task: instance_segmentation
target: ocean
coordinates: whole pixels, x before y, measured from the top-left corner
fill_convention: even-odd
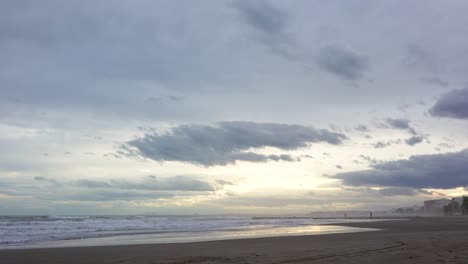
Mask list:
[[[305,217],[263,217],[241,216],[202,216],[195,215],[191,216],[0,216],[0,249],[35,248],[116,245],[189,242],[259,237],[284,236],[369,231],[367,229],[328,225],[323,224],[371,221],[376,221],[369,219],[316,219]]]

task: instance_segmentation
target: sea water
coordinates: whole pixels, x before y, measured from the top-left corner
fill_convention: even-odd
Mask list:
[[[368,231],[372,229],[367,229],[328,225],[335,223],[373,221],[364,219],[317,219],[306,217],[263,217],[241,216],[201,216],[195,215],[193,216],[0,216],[0,249],[59,247],[84,246],[122,245],[134,244],[171,243],[234,239],[259,237],[301,235]]]

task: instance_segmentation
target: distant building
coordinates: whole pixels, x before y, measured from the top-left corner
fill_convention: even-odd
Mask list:
[[[443,208],[451,203],[451,200],[449,199],[437,199],[433,200],[430,200],[424,201],[424,212],[427,213],[443,213]]]
[[[458,202],[459,206],[460,206],[459,213],[465,215],[467,215],[468,213],[468,204],[464,204],[465,197],[466,198],[468,198],[468,196],[460,196],[462,197],[458,197],[454,198],[454,201]]]
[[[454,200],[454,201],[458,202],[460,206],[463,204],[464,197],[465,197],[467,196],[463,196],[459,197],[455,197]]]

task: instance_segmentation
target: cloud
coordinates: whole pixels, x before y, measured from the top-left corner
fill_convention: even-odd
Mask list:
[[[359,124],[361,125],[356,126],[355,129],[356,130],[360,132],[369,132],[369,128],[365,125]]]
[[[207,166],[232,164],[238,161],[265,162],[269,160],[280,161],[291,161],[298,160],[287,154],[273,155],[268,155],[251,152],[250,149],[269,147],[273,147],[283,150],[295,150],[301,148],[308,147],[310,143],[319,142],[326,142],[330,144],[340,144],[347,137],[343,134],[337,133],[324,129],[317,129],[305,126],[269,123],[239,122],[221,122],[214,126],[202,125],[183,125],[175,127],[162,134],[150,133],[140,138],[128,142],[122,147],[135,156],[147,158],[157,161],[178,161]]]
[[[408,119],[400,119],[388,118],[385,120],[387,125],[388,125],[392,128],[404,130],[406,130],[410,133],[414,135],[417,134],[415,130],[411,127],[410,122]]]
[[[219,183],[218,184],[223,186],[228,185],[234,185],[234,184],[233,182],[220,179],[219,179],[215,181],[217,182],[215,183]]]
[[[159,178],[155,176],[148,176],[143,181],[137,182],[133,182],[122,180],[118,180],[102,181],[83,179],[76,181],[74,185],[79,187],[94,188],[109,188],[113,189],[136,190],[171,191],[215,191],[216,187],[209,183],[189,176],[177,176],[166,178]]]
[[[345,187],[343,188],[333,188],[333,192],[326,188],[317,188],[308,191],[286,192],[282,191],[268,192],[267,193],[257,190],[241,195],[234,194],[227,196],[215,201],[224,207],[230,207],[232,206],[245,208],[266,208],[270,207],[275,208],[282,208],[282,210],[289,210],[297,206],[304,207],[303,210],[320,210],[329,211],[331,206],[337,210],[350,210],[375,208],[377,210],[410,204],[421,199],[420,195],[428,195],[427,191],[403,187],[394,187],[375,189],[368,187]]]
[[[407,66],[415,67],[426,68],[428,69],[432,67],[436,67],[437,65],[435,56],[428,51],[423,47],[419,45],[415,44],[410,44],[407,48],[406,55],[403,59],[402,63]]]
[[[370,64],[369,60],[366,56],[358,54],[358,53],[344,46],[336,44],[331,44],[333,45],[328,45],[321,48],[316,59],[318,66],[323,70],[338,76],[344,79],[351,80],[357,80],[362,78],[365,72],[370,69]]]
[[[342,188],[348,191],[360,193],[377,197],[381,196],[385,197],[402,196],[415,196],[420,194],[427,195],[433,194],[430,192],[425,190],[408,187],[383,187],[373,188],[368,186],[364,187],[353,186],[353,187],[346,186]]]
[[[407,187],[419,189],[422,188],[439,188],[443,189],[454,188],[462,186],[468,186],[468,148],[459,152],[441,154],[419,155],[415,155],[406,160],[400,160],[383,162],[376,164],[371,164],[371,169],[366,170],[342,173],[337,174],[332,178],[340,179],[345,185],[354,186],[376,186],[399,187]]]
[[[83,192],[69,191],[71,192],[55,195],[44,195],[41,199],[47,199],[54,200],[59,199],[69,201],[92,201],[90,202],[99,201],[123,201],[146,200],[155,200],[165,198],[171,198],[175,196],[175,193],[165,192],[151,192],[133,191],[111,190],[98,190],[94,191],[89,191]]]
[[[192,101],[184,99],[201,90],[224,94],[224,90],[233,87],[248,89],[246,82],[257,75],[254,70],[264,66],[263,55],[250,55],[257,51],[241,44],[245,37],[238,34],[245,26],[226,12],[232,13],[227,1],[217,1],[209,4],[209,8],[204,8],[203,4],[193,3],[122,1],[116,1],[111,7],[90,1],[75,1],[67,6],[53,0],[41,4],[29,1],[14,6],[0,3],[1,30],[2,34],[0,72],[2,90],[1,107],[19,114],[24,118],[36,120],[36,116],[44,110],[53,111],[86,111],[93,109],[111,115],[118,113],[119,117],[162,119],[180,118],[181,111],[188,120],[199,114],[202,105],[215,96],[211,94],[204,94]],[[282,10],[256,2],[240,4],[254,26],[258,25],[257,31],[268,32],[268,26],[275,28],[275,19],[281,29],[285,24]],[[282,34],[275,43],[285,38]],[[29,112],[35,112],[34,117],[29,117]],[[54,6],[55,12],[50,11],[49,6]],[[20,113],[22,108],[27,109],[25,114]],[[151,102],[159,104],[157,110]],[[259,18],[263,13],[268,14],[263,18]],[[218,26],[221,18],[223,27]],[[275,30],[270,29],[271,37]],[[256,6],[249,9],[247,5]],[[274,44],[279,47],[284,44]]]
[[[408,145],[413,146],[422,142],[426,138],[423,136],[413,136],[405,140],[405,143]]]
[[[248,23],[256,29],[266,34],[280,34],[283,32],[286,22],[286,17],[284,13],[280,10],[275,8],[264,1],[235,1],[235,6],[240,12]]]
[[[113,185],[109,183],[104,181],[100,181],[84,179],[80,179],[82,180],[78,180],[75,185],[80,187],[93,188],[109,188]]]
[[[437,77],[425,77],[421,80],[426,83],[427,83],[444,87],[446,87],[450,84],[448,82],[441,79]]]
[[[34,182],[28,181],[21,182],[7,181],[0,181],[0,194],[3,194],[18,197],[30,197],[41,200],[80,201],[106,201],[155,199],[170,198],[180,196],[187,196],[207,194],[220,190],[229,185],[234,185],[234,183],[223,180],[218,180],[208,181],[200,179],[195,176],[182,176],[160,177],[150,175],[137,180],[114,179],[108,180],[83,179],[73,180],[62,180],[41,176],[37,176],[33,178]],[[53,192],[49,191],[52,187],[55,188]]]
[[[287,34],[285,30],[288,20],[288,16],[286,13],[263,1],[259,0],[260,1],[236,1],[234,5],[247,23],[258,33],[259,41],[269,48],[274,53],[288,59],[296,59],[298,54],[295,40],[291,35]]]
[[[159,104],[165,102],[178,102],[184,99],[184,97],[180,96],[172,95],[168,95],[170,96],[159,96],[157,97],[153,96],[146,99],[146,103],[147,102],[155,104]]]
[[[397,140],[380,141],[377,142],[373,144],[373,147],[376,148],[383,148],[391,146],[395,144],[400,144],[402,143],[401,139],[395,139]]]
[[[288,161],[290,162],[295,161],[299,161],[299,159],[286,154],[276,155],[267,155],[259,154],[251,152],[242,152],[240,153],[233,153],[230,157],[234,160],[241,160],[253,162],[267,162],[268,160],[277,161]]]
[[[378,160],[367,155],[361,155],[363,154],[359,155],[359,159],[360,158],[365,161],[368,162],[368,163],[373,165],[374,164],[378,164],[379,162]]]
[[[430,192],[425,191],[412,188],[400,187],[391,187],[387,188],[383,188],[378,190],[379,193],[384,196],[413,196],[419,194],[430,194]]]
[[[444,117],[460,119],[468,119],[468,87],[462,89],[454,90],[442,95],[435,104],[429,111],[432,116]]]
[[[412,136],[404,141],[407,145],[412,146],[422,143],[426,136],[422,135],[421,135],[410,125],[410,121],[407,119],[400,119],[388,118],[384,121],[386,121],[386,125],[390,126],[392,128],[396,129],[405,130],[409,132]],[[383,145],[379,147],[385,147],[391,145],[389,144],[385,145],[386,146]],[[401,143],[400,139],[398,142],[392,142],[395,143]]]
[[[47,177],[39,176],[35,176],[33,179],[36,181],[40,182],[47,183],[57,186],[61,186],[61,185],[57,180],[48,178]]]
[[[392,145],[390,144],[392,143],[380,141],[373,144],[374,149],[375,148],[384,148]]]

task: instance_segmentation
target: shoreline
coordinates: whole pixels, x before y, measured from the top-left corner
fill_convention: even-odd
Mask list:
[[[38,240],[25,243],[0,243],[0,250],[31,249],[72,247],[87,247],[110,246],[153,244],[180,243],[217,241],[252,238],[262,238],[267,237],[290,236],[316,235],[325,234],[375,231],[375,229],[368,228],[350,227],[338,224],[348,223],[375,221],[382,221],[382,219],[370,219],[366,218],[356,219],[324,218],[312,223],[298,223],[294,225],[272,226],[261,226],[246,229],[242,226],[208,230],[180,231],[155,231],[149,230],[143,231],[125,230],[117,232],[106,232],[78,234],[74,234],[68,237],[64,236],[51,239]],[[276,217],[271,219],[276,220],[280,218]],[[302,219],[312,219],[310,218],[299,218]],[[295,217],[290,219],[298,219]]]
[[[160,239],[160,234],[151,233],[147,234],[142,234],[122,235],[98,237],[79,239],[69,239],[63,240],[43,241],[38,243],[25,246],[16,246],[9,248],[1,248],[0,251],[22,250],[45,249],[78,248],[89,247],[87,248],[98,247],[131,246],[140,245],[154,245],[177,244],[208,242],[219,242],[235,240],[260,239],[265,238],[308,236],[313,236],[333,234],[359,233],[364,232],[374,232],[380,230],[372,228],[348,227],[344,225],[336,224],[323,224],[310,227],[308,231],[304,231],[304,228],[298,228],[302,230],[295,233],[272,233],[260,235],[256,234],[236,234],[231,236],[227,235],[218,236],[210,234],[215,232],[207,232],[209,234],[196,237],[190,239],[182,238],[171,239],[166,237]],[[265,233],[269,231],[274,232],[281,228],[264,229]],[[123,240],[126,242],[118,242],[118,240]],[[164,235],[172,235],[170,233]]]
[[[360,263],[439,263],[450,260],[454,263],[463,263],[468,257],[468,218],[464,217],[442,218],[419,218],[410,218],[406,221],[395,220],[339,224],[332,225],[380,229],[372,232],[366,232],[276,237],[254,238],[185,243],[132,245],[64,248],[32,249],[16,249],[0,251],[0,263],[129,263],[163,263],[168,264],[191,263],[350,263],[350,260]]]

